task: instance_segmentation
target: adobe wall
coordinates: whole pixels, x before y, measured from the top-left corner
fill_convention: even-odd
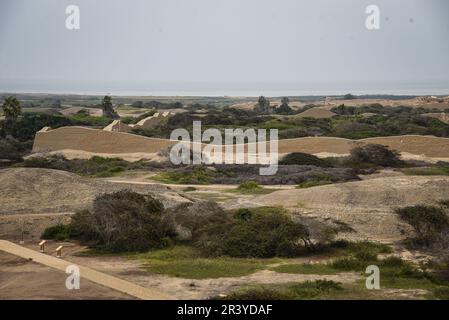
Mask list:
[[[36,133],[32,152],[54,151],[66,149],[78,150],[99,153],[111,153],[115,154],[126,153],[156,153],[176,143],[165,139],[152,138],[126,133],[109,131],[79,127],[64,127],[53,130],[44,129]],[[279,154],[294,152],[314,153],[324,153],[347,154],[355,145],[371,143],[383,144],[398,151],[435,158],[449,158],[449,139],[430,136],[421,136],[410,135],[406,136],[380,137],[357,140],[352,140],[330,137],[312,137],[278,140]],[[269,152],[269,145],[266,150]]]
[[[166,148],[174,143],[168,140],[152,138],[125,133],[78,127],[63,127],[51,130],[37,132],[35,138],[33,146],[33,152],[57,151],[58,150],[68,149],[79,150],[98,153],[133,153],[137,152],[150,153],[156,153]]]

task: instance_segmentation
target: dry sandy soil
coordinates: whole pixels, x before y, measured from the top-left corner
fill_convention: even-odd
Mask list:
[[[346,235],[350,238],[376,240],[384,242],[394,242],[405,238],[410,232],[409,226],[399,221],[393,211],[396,208],[420,204],[435,204],[441,200],[449,199],[449,177],[439,176],[400,176],[394,175],[390,177],[378,177],[360,181],[321,186],[305,189],[297,189],[277,191],[269,194],[255,197],[250,201],[259,205],[282,205],[299,214],[317,218],[321,220],[336,219],[347,224],[357,232]]]
[[[65,283],[67,275],[65,273],[25,259],[0,251],[0,299],[73,299],[134,299],[132,297],[117,291],[102,286],[81,278],[80,285],[80,290],[67,290]]]
[[[128,189],[145,194],[150,194],[161,200],[166,208],[184,202],[190,202],[190,200],[179,193],[159,184],[139,185],[120,183],[114,183],[99,179],[84,178],[69,172],[48,169],[26,168],[9,168],[0,170],[0,228],[0,238],[18,240],[21,236],[23,229],[25,239],[38,239],[45,228],[51,225],[67,222],[75,211],[90,207],[96,196],[100,194]]]
[[[57,170],[34,168],[8,168],[0,170],[0,184],[2,187],[0,190],[0,215],[19,214],[50,213],[73,212],[77,210],[87,208],[96,196],[103,193],[127,189],[146,194],[152,194],[161,200],[165,206],[169,207],[173,206],[176,202],[182,202],[189,201],[179,194],[162,185],[155,184],[149,185],[138,185],[116,184],[104,180],[84,178],[72,173]]]

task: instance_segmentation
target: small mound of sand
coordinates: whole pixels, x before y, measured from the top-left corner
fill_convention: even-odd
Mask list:
[[[295,189],[278,191],[258,197],[256,201],[260,205],[282,205],[307,216],[325,220],[330,219],[335,219],[347,224],[357,232],[349,235],[359,240],[364,239],[387,241],[396,241],[405,238],[410,230],[409,226],[400,221],[394,212],[394,208],[423,204],[433,205],[449,198],[449,177],[439,176],[394,176],[376,178],[359,181],[320,186],[304,189]]]
[[[122,183],[113,183],[103,180],[85,178],[69,172],[49,169],[31,168],[8,168],[0,171],[0,215],[17,214],[72,212],[89,207],[97,195],[127,189],[144,194],[152,194],[161,200],[166,207],[171,207],[177,204],[190,201],[164,186],[160,185],[134,185]]]

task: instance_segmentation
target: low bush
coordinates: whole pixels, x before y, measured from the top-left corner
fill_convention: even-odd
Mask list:
[[[331,167],[331,166],[326,160],[322,159],[319,158],[313,155],[299,152],[293,152],[295,153],[290,153],[283,157],[279,162],[280,165],[310,165],[318,167]]]
[[[0,138],[0,160],[18,161],[22,161],[22,158],[26,152],[29,146],[25,143],[21,142],[9,136],[5,138]]]
[[[71,229],[70,225],[67,225],[59,224],[57,225],[46,228],[43,232],[41,236],[41,239],[50,240],[54,240],[63,241],[71,238]]]
[[[298,184],[297,188],[308,188],[316,186],[324,185],[333,183],[332,182],[332,178],[333,177],[328,174],[319,172],[316,172],[310,177],[306,180]]]
[[[388,147],[382,145],[376,144],[366,144],[368,145],[359,146],[351,149],[350,154],[348,161],[353,164],[360,164],[362,167],[364,164],[368,164],[386,167],[397,167],[403,165],[403,162],[400,160],[398,152],[393,150],[388,149]]]
[[[277,256],[294,256],[303,252],[304,247],[311,247],[312,244],[309,238],[309,231],[305,226],[299,223],[295,223],[291,218],[284,210],[279,208],[266,207],[254,209],[239,210],[225,220],[218,221],[218,223],[211,223],[203,227],[198,229],[194,238],[196,239],[195,244],[207,255],[226,255],[234,257],[260,257],[265,258]]]
[[[257,182],[253,181],[246,181],[242,183],[235,189],[231,190],[228,191],[232,192],[236,192],[244,194],[263,194],[270,193],[276,190],[272,189],[266,189],[259,185]]]
[[[449,217],[444,207],[427,206],[421,205],[417,205],[398,209],[395,212],[400,218],[412,226],[416,234],[411,240],[414,244],[430,246],[440,242],[444,242],[448,231],[449,231]]]
[[[329,293],[333,291],[342,291],[343,289],[341,283],[328,280],[318,280],[314,281],[308,281],[290,286],[290,291],[294,294],[296,298],[303,299],[308,299],[317,297],[323,294]]]
[[[125,190],[109,194],[100,195],[94,201],[92,209],[79,212],[74,215],[71,225],[72,233],[80,239],[90,242],[93,247],[101,248],[115,252],[126,251],[145,251],[154,248],[159,248],[164,247],[170,244],[171,240],[175,235],[174,228],[171,222],[164,213],[164,207],[160,201],[150,196],[146,196],[130,191]]]

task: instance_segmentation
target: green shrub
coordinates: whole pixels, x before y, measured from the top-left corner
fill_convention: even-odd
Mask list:
[[[211,223],[198,230],[195,238],[197,239],[196,244],[206,255],[226,255],[234,257],[262,257],[264,258],[278,256],[295,256],[302,252],[302,248],[311,246],[308,229],[301,224],[293,222],[290,216],[282,209],[269,207],[261,209],[250,209],[237,211],[233,216],[229,216],[225,221],[221,220],[216,223]]]
[[[85,210],[75,214],[71,226],[73,232],[78,238],[91,241],[92,246],[105,249],[116,252],[125,251],[144,251],[153,248],[159,248],[164,247],[170,244],[170,238],[174,237],[174,230],[172,224],[164,214],[164,207],[160,201],[150,196],[146,196],[130,191],[125,190],[109,194],[100,195],[94,201],[92,210]]]
[[[275,189],[269,188],[265,188],[261,186],[255,181],[249,180],[247,180],[243,182],[236,188],[227,190],[227,192],[245,194],[267,194],[275,191]]]
[[[5,160],[16,161],[21,161],[23,156],[27,150],[27,146],[23,143],[22,143],[11,137],[7,137],[3,139],[1,137],[0,140],[0,160],[5,159]]]
[[[243,191],[250,191],[261,190],[262,188],[263,187],[259,186],[257,182],[253,181],[245,181],[239,185],[237,189]]]
[[[443,240],[445,232],[449,231],[449,217],[443,208],[431,206],[416,205],[398,209],[395,212],[400,218],[412,226],[417,236],[411,240],[416,244],[420,244],[428,246],[437,242]]]
[[[317,280],[315,281],[308,281],[290,286],[290,291],[293,292],[296,298],[304,299],[308,299],[317,297],[323,294],[329,293],[333,291],[342,291],[343,289],[341,283],[336,282],[328,280]]]
[[[308,188],[316,186],[324,185],[333,183],[332,182],[332,178],[329,174],[317,172],[312,175],[312,177],[299,184],[296,188],[300,188],[300,189],[304,188]]]
[[[71,236],[71,229],[70,225],[67,225],[60,224],[46,228],[43,232],[41,236],[41,239],[50,240],[54,240],[63,241],[69,239]]]
[[[320,167],[328,167],[332,166],[326,161],[327,160],[321,159],[313,155],[299,152],[293,152],[295,153],[290,153],[283,157],[279,162],[280,165],[310,165]]]
[[[368,145],[359,146],[351,149],[349,158],[349,162],[355,164],[369,164],[387,167],[396,167],[402,165],[402,162],[399,157],[399,153],[396,151],[388,149],[388,147],[382,145],[376,144],[366,144]]]

